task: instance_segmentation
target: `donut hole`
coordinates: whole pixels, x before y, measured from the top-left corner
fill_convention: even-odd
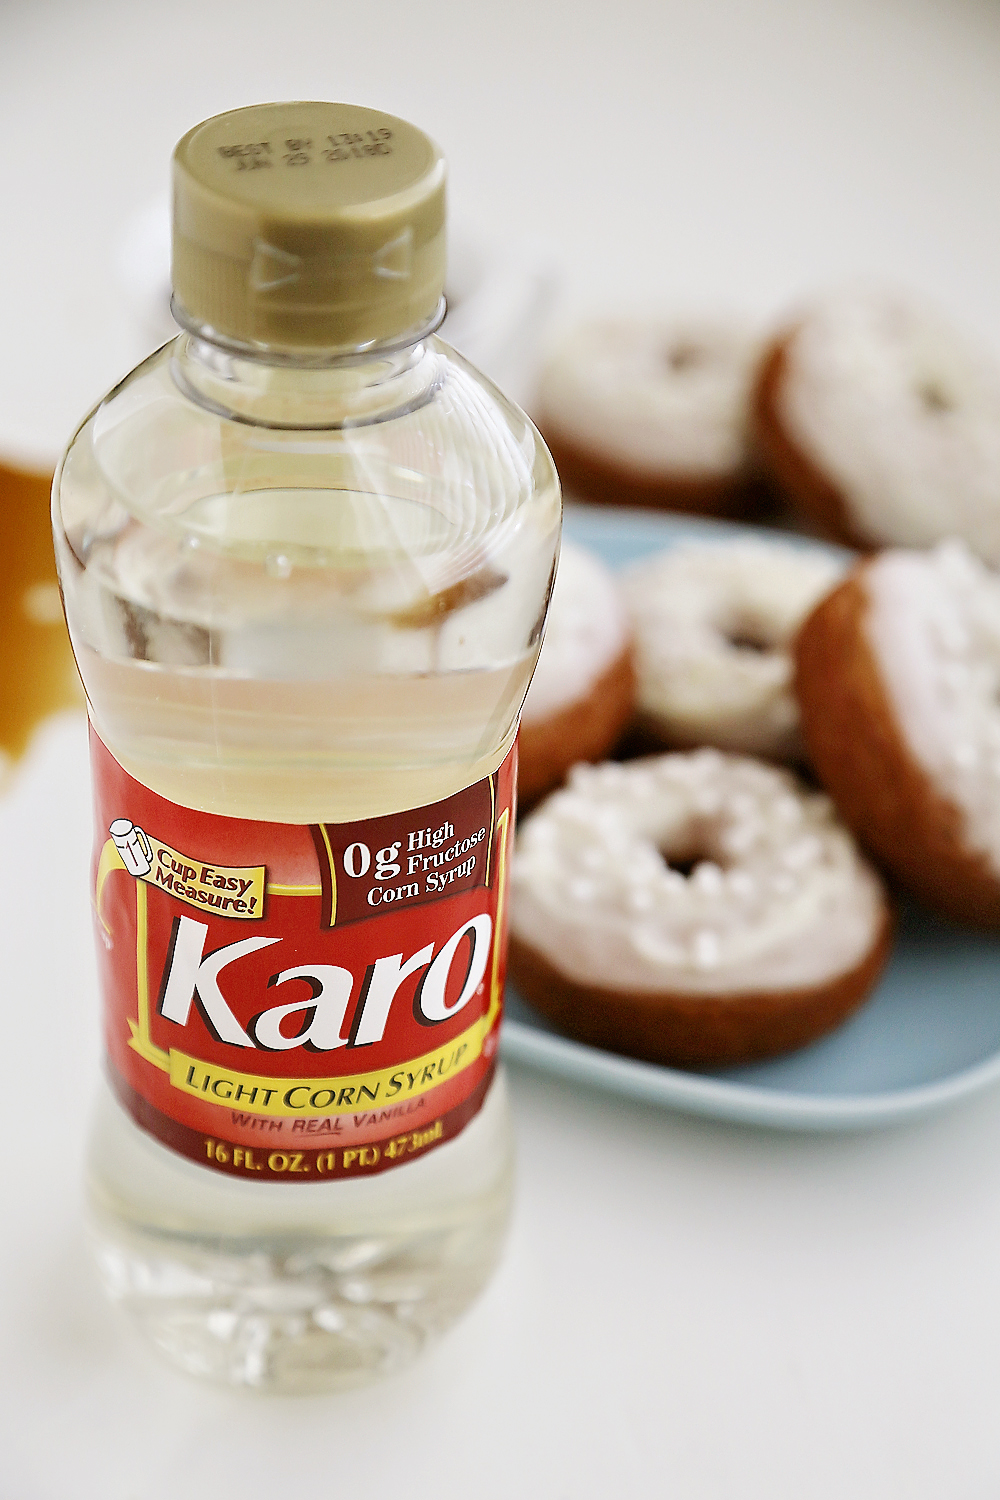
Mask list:
[[[761,619],[749,613],[742,613],[728,619],[721,624],[721,633],[730,647],[737,651],[748,652],[760,655],[769,653],[775,650],[778,644],[774,636],[773,628],[768,628]]]
[[[669,372],[680,374],[692,372],[706,363],[707,355],[704,347],[690,340],[678,340],[670,345],[665,351],[665,362]]]
[[[660,838],[657,844],[657,850],[666,867],[688,879],[701,864],[710,863],[724,869],[728,866],[729,861],[722,851],[718,825],[714,820],[703,818],[693,818]]]
[[[934,415],[941,415],[949,413],[955,410],[956,403],[940,383],[932,379],[926,379],[917,385],[917,396],[924,410],[928,413]]]

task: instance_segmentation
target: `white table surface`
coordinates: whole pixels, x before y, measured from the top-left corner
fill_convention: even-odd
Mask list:
[[[512,1080],[521,1155],[517,1213],[501,1273],[466,1321],[406,1375],[346,1397],[294,1401],[230,1396],[190,1384],[157,1362],[102,1303],[84,1250],[79,1211],[80,1147],[97,1060],[96,1001],[86,888],[90,817],[81,719],[51,724],[0,803],[4,1220],[0,1270],[0,1500],[204,1500],[404,1493],[415,1500],[594,1500],[637,1494],[681,1500],[966,1500],[1000,1492],[1000,1092],[895,1131],[839,1137],[784,1135],[683,1119],[519,1071]],[[163,187],[172,142],[199,117],[262,97],[349,97],[424,123],[450,155],[454,207],[492,237],[539,236],[564,265],[565,307],[731,305],[767,320],[812,286],[864,270],[921,286],[1000,347],[1000,6],[958,0],[626,0],[613,4],[383,0],[378,6],[177,0],[168,6],[5,1],[0,18],[0,456],[46,465],[86,407],[142,352],[110,260],[127,217]]]

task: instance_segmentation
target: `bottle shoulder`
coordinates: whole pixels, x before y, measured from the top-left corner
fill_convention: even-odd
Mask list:
[[[537,652],[559,544],[561,501],[553,463],[529,420],[446,346],[428,339],[417,357],[386,370],[347,371],[343,378],[306,380],[313,408],[354,403],[355,417],[336,425],[290,426],[290,382],[279,374],[210,369],[196,395],[176,376],[180,341],[157,352],[96,407],[71,444],[53,490],[55,548],[71,640],[106,742],[122,757],[137,740],[175,743],[210,747],[218,759],[224,717],[233,759],[251,774],[260,738],[289,740],[288,774],[334,761],[367,778],[377,754],[393,777],[401,764],[461,765],[453,784],[510,739]],[[218,388],[230,374],[235,391],[223,412]],[[132,747],[130,764],[139,764],[146,751]],[[108,703],[122,706],[114,723]]]
[[[502,523],[525,506],[558,510],[558,482],[549,453],[529,418],[463,357],[438,338],[428,338],[405,356],[317,370],[266,366],[222,355],[214,361],[193,350],[191,337],[183,335],[149,357],[105,397],[82,424],[67,450],[56,480],[56,520],[68,533],[136,521],[197,536],[201,544],[242,551],[251,537],[268,545],[296,539],[281,532],[310,530],[303,512],[325,508],[302,502],[302,495],[347,491],[425,507],[476,531]],[[261,494],[298,495],[295,505],[261,505]]]

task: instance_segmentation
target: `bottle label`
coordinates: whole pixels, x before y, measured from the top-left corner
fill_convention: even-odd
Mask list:
[[[208,1168],[256,1181],[310,1182],[367,1175],[405,1164],[457,1135],[482,1106],[495,1066],[506,963],[506,893],[516,774],[516,745],[493,775],[435,804],[346,824],[291,825],[201,813],[161,798],[128,775],[91,729],[96,822],[93,893],[110,1076],[117,1095],[139,1125],[171,1148]]]

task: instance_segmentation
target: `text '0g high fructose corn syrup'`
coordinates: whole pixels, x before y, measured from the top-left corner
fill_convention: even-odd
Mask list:
[[[335,1389],[395,1369],[458,1316],[491,1274],[503,1235],[511,1192],[511,1141],[497,1046],[505,966],[506,884],[513,827],[517,717],[537,656],[558,546],[561,501],[551,459],[527,418],[432,332],[442,317],[445,256],[444,162],[430,139],[400,119],[350,105],[292,102],[241,109],[200,124],[181,141],[174,156],[174,310],[184,333],[148,359],[93,410],[72,441],[54,483],[54,536],[69,628],[90,708],[96,819],[92,890],[106,1030],[107,1082],[97,1108],[89,1157],[91,1215],[104,1282],[156,1344],[186,1370],[218,1381],[279,1390]]]

